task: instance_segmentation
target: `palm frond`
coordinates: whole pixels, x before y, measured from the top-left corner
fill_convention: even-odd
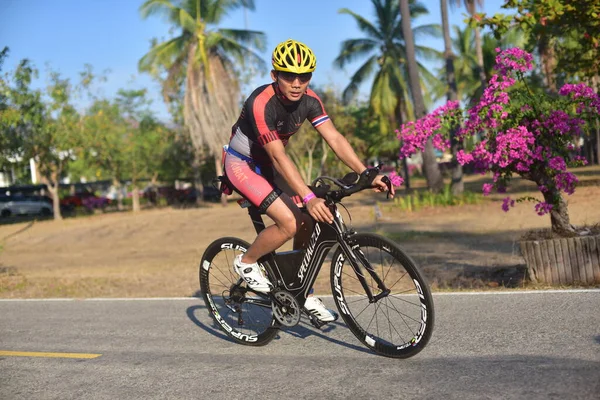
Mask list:
[[[377,39],[382,40],[383,38],[380,31],[369,21],[363,17],[346,8],[338,10],[338,13],[343,14],[347,14],[353,17],[357,23],[360,30],[365,33],[369,37],[373,39]]]
[[[376,18],[375,25],[383,38],[390,37],[395,25],[399,22],[399,4],[397,0],[384,0],[384,3],[380,0],[372,0],[372,3],[375,9],[375,14]]]
[[[343,101],[347,104],[353,99],[354,99],[358,91],[360,84],[366,80],[373,72],[377,63],[377,56],[372,56],[359,68],[351,78],[350,82],[344,90],[342,95]]]
[[[429,11],[425,5],[421,3],[417,2],[411,2],[413,3],[409,3],[409,9],[411,17],[413,20],[423,15],[428,15]]]
[[[183,9],[179,9],[179,23],[182,28],[186,31],[192,34],[195,34],[198,29],[198,25],[196,21],[194,19],[188,12]]]
[[[264,32],[247,30],[225,29],[219,29],[218,32],[222,35],[243,45],[251,46],[255,48],[260,51],[266,51],[266,35]]]
[[[440,24],[428,24],[424,25],[421,25],[413,28],[413,35],[415,40],[420,37],[426,36],[435,37],[437,38],[442,36],[442,29]]]
[[[438,61],[442,59],[443,59],[443,52],[429,47],[421,46],[415,46],[415,52],[417,57],[423,59],[431,61]]]
[[[147,54],[142,57],[138,63],[138,69],[143,72],[150,72],[157,65],[161,65],[168,69],[185,47],[185,37],[182,35],[162,43],[157,44],[151,48],[151,49]]]
[[[206,44],[208,48],[216,50],[221,55],[222,59],[231,62],[229,59],[234,58],[237,62],[235,67],[246,66],[250,63],[257,65],[260,70],[267,70],[267,65],[259,54],[248,48],[236,41],[224,35],[222,35],[220,31],[211,33],[207,38]]]
[[[170,0],[146,0],[140,7],[140,13],[143,19],[145,19],[151,16],[159,14],[169,17],[171,16],[173,12],[177,12],[178,8],[173,5]]]
[[[233,11],[239,8],[244,7],[250,10],[254,10],[254,0],[202,0],[198,3],[198,0],[187,0],[194,12],[195,14],[197,11],[197,4],[199,3],[200,5],[199,15],[202,20],[209,24],[218,24],[224,17],[228,15],[230,11]]]
[[[378,43],[370,39],[350,39],[342,42],[340,53],[334,61],[334,65],[340,68],[344,68],[345,65],[361,57],[363,57],[374,51],[377,47]]]

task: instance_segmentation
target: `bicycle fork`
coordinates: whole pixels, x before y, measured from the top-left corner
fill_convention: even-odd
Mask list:
[[[350,237],[354,232],[348,232],[343,236],[345,236],[344,240],[340,240],[340,245],[343,251],[350,263],[358,279],[366,293],[370,303],[375,303],[381,299],[388,296],[391,291],[386,287],[384,283],[376,272],[359,247]],[[375,295],[373,295],[371,288],[367,282],[366,278],[361,269],[361,265],[369,274],[374,281],[381,292]]]

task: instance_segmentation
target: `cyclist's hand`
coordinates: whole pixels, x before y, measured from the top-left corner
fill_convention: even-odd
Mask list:
[[[373,185],[375,191],[378,192],[384,192],[388,191],[388,186],[382,180],[382,178],[386,175],[378,175],[373,181],[372,185]],[[390,185],[390,197],[393,198],[395,193],[394,185]]]
[[[325,199],[317,198],[316,197],[308,201],[306,206],[309,213],[314,219],[320,222],[329,223],[333,223],[333,216],[329,208],[325,203]]]

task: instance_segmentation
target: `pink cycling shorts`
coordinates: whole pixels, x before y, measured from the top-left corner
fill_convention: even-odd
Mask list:
[[[281,192],[274,184],[261,175],[254,171],[254,168],[246,161],[239,158],[232,154],[227,153],[225,156],[225,173],[231,184],[236,190],[254,205],[263,211],[278,198]]]

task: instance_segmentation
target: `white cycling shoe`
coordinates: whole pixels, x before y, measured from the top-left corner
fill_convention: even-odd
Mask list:
[[[306,299],[304,306],[309,313],[315,316],[322,322],[328,322],[335,321],[337,318],[335,314],[326,308],[320,299],[314,296],[311,296]]]
[[[268,293],[272,290],[272,285],[264,275],[262,270],[257,263],[248,264],[241,261],[242,256],[241,254],[235,257],[233,264],[234,271],[247,283],[248,287],[257,292]]]

